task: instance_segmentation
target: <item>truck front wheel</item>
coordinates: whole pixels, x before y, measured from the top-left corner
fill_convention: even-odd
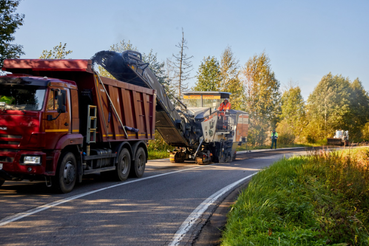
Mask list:
[[[75,156],[72,153],[68,152],[64,154],[63,155],[60,160],[54,181],[58,190],[63,193],[67,193],[73,190],[74,186],[76,182],[77,174],[77,168]]]
[[[145,166],[147,161],[147,159],[145,151],[142,147],[139,147],[137,151],[135,156],[135,160],[133,163],[133,168],[131,171],[132,176],[139,178],[143,176],[145,170]]]
[[[123,181],[127,179],[130,173],[131,165],[131,157],[129,151],[125,148],[123,148],[120,153],[118,159],[117,168],[116,166],[117,175],[119,180]]]

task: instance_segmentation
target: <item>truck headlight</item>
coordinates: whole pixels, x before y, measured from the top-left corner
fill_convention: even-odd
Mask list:
[[[41,164],[41,157],[39,156],[24,156],[23,160],[23,164]]]

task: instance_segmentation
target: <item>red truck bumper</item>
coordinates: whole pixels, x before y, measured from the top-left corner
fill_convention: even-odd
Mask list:
[[[1,176],[3,179],[18,178],[22,178],[28,176],[34,176],[51,175],[46,169],[46,153],[39,151],[15,150],[11,150],[7,149],[0,151],[0,166]],[[39,156],[40,158],[39,163],[25,163],[24,158],[26,156]]]

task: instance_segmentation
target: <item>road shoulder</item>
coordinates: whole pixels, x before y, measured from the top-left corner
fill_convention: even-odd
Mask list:
[[[205,246],[220,245],[222,233],[224,229],[227,222],[227,215],[231,209],[231,205],[235,203],[239,195],[249,184],[250,180],[247,180],[242,184],[232,191],[218,206],[214,212],[209,218],[202,229],[198,236],[194,241],[192,245],[199,246]]]

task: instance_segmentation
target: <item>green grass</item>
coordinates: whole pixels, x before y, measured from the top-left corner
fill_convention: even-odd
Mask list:
[[[313,153],[309,156],[284,159],[255,175],[248,187],[239,197],[228,216],[228,221],[224,231],[221,245],[324,245],[328,244],[355,245],[369,245],[369,148],[364,148],[357,150],[349,150],[342,152],[328,153],[324,151]]]
[[[148,160],[159,159],[169,158],[170,153],[166,151],[160,150],[149,150],[148,153]]]
[[[169,154],[168,150],[171,151],[175,148],[174,147],[167,144],[161,136],[158,131],[155,131],[155,134],[156,138],[148,141],[148,160],[157,159],[169,158],[170,152]]]
[[[252,146],[244,144],[240,145],[242,146],[237,147],[237,151],[248,150],[266,149],[270,149],[271,145],[256,146]],[[315,147],[323,145],[321,144],[277,144],[277,148],[283,148],[300,147]]]

